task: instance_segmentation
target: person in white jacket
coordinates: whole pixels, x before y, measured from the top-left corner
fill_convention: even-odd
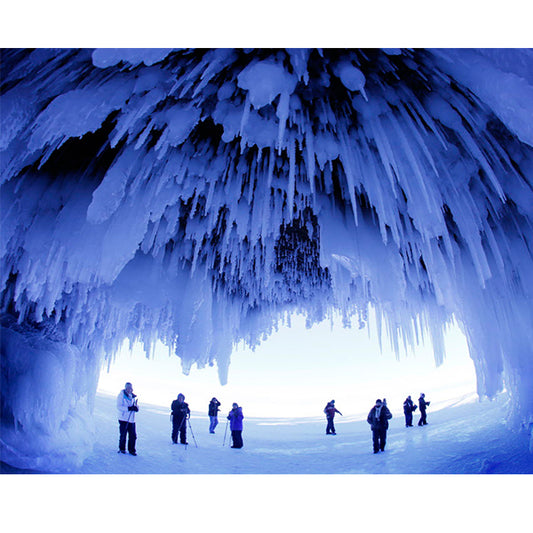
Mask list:
[[[137,456],[135,447],[136,437],[135,416],[138,411],[137,398],[133,391],[132,383],[127,382],[124,389],[117,395],[117,405],[119,425],[119,453],[126,454],[126,437],[128,437],[128,452],[132,455]]]

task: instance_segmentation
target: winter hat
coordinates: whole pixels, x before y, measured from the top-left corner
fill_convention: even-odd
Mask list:
[[[381,404],[382,403],[381,399],[377,399],[376,402],[376,404]]]
[[[184,400],[185,398],[185,396],[181,393],[179,393],[177,398],[180,399],[180,398]]]

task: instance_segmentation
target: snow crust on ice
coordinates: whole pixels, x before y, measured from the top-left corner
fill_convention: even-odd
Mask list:
[[[506,396],[490,402],[476,402],[473,397],[458,397],[447,405],[431,406],[428,426],[405,428],[402,410],[394,409],[384,453],[373,455],[371,433],[365,416],[347,415],[335,419],[337,436],[326,436],[324,417],[292,418],[257,418],[243,407],[245,416],[243,433],[244,447],[239,450],[230,449],[229,429],[225,439],[225,410],[221,412],[215,434],[209,434],[209,420],[206,414],[193,411],[190,421],[196,445],[188,428],[188,446],[172,445],[170,437],[170,424],[167,407],[152,405],[142,406],[136,418],[138,457],[117,454],[118,425],[116,418],[115,397],[98,393],[94,415],[96,435],[94,448],[81,466],[67,468],[59,464],[46,471],[57,473],[100,474],[502,474],[533,473],[533,456],[528,452],[527,440],[523,434],[510,441],[506,438],[508,430],[504,423]],[[415,412],[414,424],[420,416]]]
[[[141,49],[129,48],[100,48],[93,51],[92,56],[93,63],[96,67],[105,68],[114,66],[122,61],[134,67],[141,63],[147,66],[152,65],[161,61],[172,51],[172,49],[158,48]]]
[[[46,383],[47,390],[65,386],[61,367],[75,364],[77,378],[84,380],[84,361],[110,361],[125,338],[144,343],[148,357],[158,340],[181,358],[185,374],[193,366],[217,365],[224,384],[233,346],[241,341],[254,348],[292,313],[303,313],[311,326],[339,312],[347,324],[352,316],[365,328],[370,305],[376,310],[377,329],[386,333],[399,357],[426,337],[434,344],[437,365],[444,359],[443,333],[454,320],[464,329],[477,373],[479,395],[493,397],[505,386],[513,397],[511,419],[516,428],[533,414],[533,291],[532,226],[533,218],[532,55],[530,50],[217,50],[12,50],[3,51],[0,145],[1,199],[0,281],[2,322],[6,332],[42,340],[43,349],[33,349],[31,365],[21,343],[5,342],[2,349],[2,375],[20,371],[20,388],[2,388],[2,425],[34,442],[64,421],[66,403],[78,404],[72,388],[46,412],[47,422],[32,419],[26,400],[28,384]],[[56,352],[57,365],[49,358],[48,351]],[[10,447],[1,445],[2,459]]]
[[[237,77],[237,86],[247,91],[251,103],[255,108],[260,108],[272,103],[275,98],[281,94],[292,94],[295,88],[297,80],[290,74],[285,69],[282,65],[276,62],[263,61],[250,63]]]

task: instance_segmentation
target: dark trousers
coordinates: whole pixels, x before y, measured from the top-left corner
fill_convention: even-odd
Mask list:
[[[413,415],[411,410],[410,412],[406,413],[404,413],[405,415],[406,426],[412,426],[413,419]]]
[[[233,430],[231,431],[233,443],[233,448],[243,448],[242,430]]]
[[[135,423],[124,421],[119,421],[119,431],[120,435],[119,440],[119,450],[124,451],[126,450],[126,438],[128,435],[128,451],[131,453],[135,453],[136,431],[135,427]]]
[[[427,425],[426,412],[421,410],[420,412],[421,416],[419,421],[418,424],[419,426],[423,425]]]
[[[373,451],[378,452],[379,450],[384,451],[386,442],[386,437],[387,429],[380,428],[380,429],[372,429],[373,443]]]
[[[186,427],[186,418],[184,417],[178,418],[180,417],[172,417],[172,434],[171,438],[173,443],[177,443],[178,433],[180,437],[180,444],[187,444]]]
[[[331,434],[329,433],[335,434],[335,429],[333,420],[334,420],[332,416],[331,418],[327,418],[327,421],[326,434]]]

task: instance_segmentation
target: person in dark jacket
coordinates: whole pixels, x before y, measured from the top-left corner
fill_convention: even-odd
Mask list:
[[[418,426],[427,425],[426,407],[430,405],[430,402],[425,400],[425,394],[421,393],[419,400],[418,398],[420,413],[420,419],[418,423]]]
[[[334,400],[332,400],[325,406],[324,412],[326,415],[327,421],[326,434],[329,435],[329,434],[336,435],[336,433],[333,420],[334,420],[335,413],[339,413],[342,417],[342,413],[336,409]]]
[[[233,403],[232,408],[227,417],[230,422],[230,426],[232,437],[233,444],[230,448],[243,448],[242,430],[243,432],[243,418],[244,418],[241,407],[239,407],[237,403]]]
[[[172,432],[171,438],[173,443],[177,445],[178,433],[179,435],[181,444],[187,444],[186,429],[186,421],[190,416],[190,410],[188,404],[184,401],[185,397],[181,392],[171,404]]]
[[[219,407],[221,404],[214,396],[209,404],[208,413],[210,420],[209,432],[214,435],[215,429],[218,424],[218,415]]]
[[[370,411],[368,415],[367,420],[371,427],[373,438],[373,449],[374,453],[378,453],[380,450],[384,451],[386,443],[386,435],[389,424],[388,421],[393,417],[387,406],[382,403],[381,399],[377,399],[374,407]]]
[[[411,427],[414,425],[412,424],[413,418],[413,413],[417,408],[416,404],[412,401],[410,394],[406,399],[403,404],[403,411],[404,411],[406,427]]]

